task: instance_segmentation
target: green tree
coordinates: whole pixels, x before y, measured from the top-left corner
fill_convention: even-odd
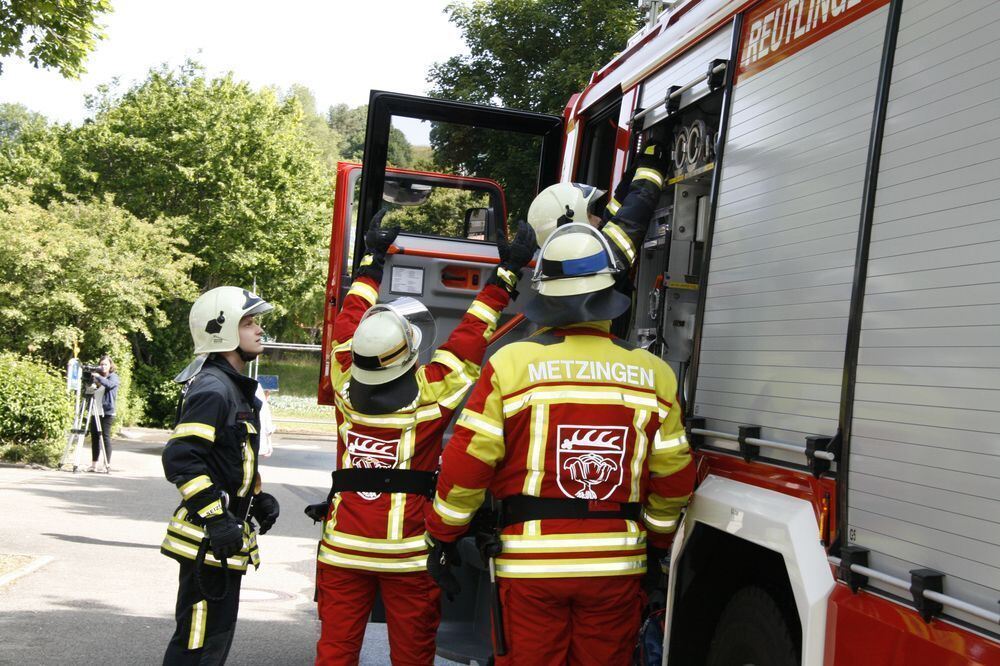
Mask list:
[[[561,114],[571,95],[583,89],[593,72],[615,56],[639,25],[639,14],[635,0],[476,0],[451,3],[446,10],[450,19],[461,31],[469,52],[433,65],[428,76],[432,96],[474,103],[507,107],[543,113]],[[437,167],[497,179],[506,189],[511,216],[523,216],[534,193],[538,148],[534,141],[462,126],[437,124],[430,133]]]
[[[320,152],[303,123],[302,105],[295,96],[280,100],[272,89],[256,91],[230,75],[208,79],[199,65],[190,62],[176,70],[162,69],[150,72],[146,80],[119,94],[113,87],[103,87],[89,103],[94,118],[64,137],[62,174],[68,190],[82,197],[114,194],[116,203],[140,218],[177,217],[180,221],[175,231],[188,240],[190,252],[201,260],[191,275],[202,289],[224,284],[250,285],[256,280],[260,293],[275,302],[281,324],[282,303],[291,303],[323,277],[315,272],[312,256],[326,238],[331,202],[330,174],[322,165]]]
[[[121,376],[118,411],[121,424],[135,420],[142,411],[142,395],[131,392],[133,362],[132,343],[139,338],[149,339],[154,329],[168,324],[168,305],[178,298],[192,299],[197,291],[187,275],[197,260],[184,250],[184,241],[175,235],[179,220],[161,219],[153,223],[142,221],[114,204],[110,198],[88,202],[55,202],[46,209],[31,201],[27,188],[0,187],[0,236],[6,240],[0,248],[0,349],[29,354],[61,367],[78,347],[85,361],[95,362],[101,353],[111,353]]]
[[[359,162],[363,159],[367,120],[367,104],[352,108],[345,104],[330,106],[327,112],[327,124],[341,136],[340,152],[344,159]],[[414,158],[413,148],[400,129],[393,127],[390,131],[388,151],[388,165],[409,169],[413,164]]]
[[[437,235],[458,238],[463,238],[465,211],[470,208],[481,208],[488,207],[490,203],[488,193],[464,190],[439,186],[434,188],[427,200],[419,206],[389,206],[391,210],[386,215],[383,223],[387,226],[399,225],[402,230],[413,233]]]
[[[301,107],[303,115],[302,123],[308,136],[316,147],[324,167],[331,175],[335,173],[337,163],[341,158],[340,152],[343,140],[340,134],[326,123],[326,119],[317,112],[315,97],[307,87],[299,84],[294,84],[287,91],[285,99],[295,98]]]
[[[26,188],[0,188],[0,234],[5,240],[0,247],[0,348],[33,354],[55,365],[64,364],[75,344],[84,349],[104,350],[125,345],[128,333],[150,334],[151,327],[167,323],[163,304],[175,298],[194,298],[195,286],[187,276],[195,262],[174,231],[181,221],[161,218],[154,224],[138,219],[108,199],[102,201],[55,203],[47,209],[31,202]]]
[[[76,78],[85,71],[84,60],[96,43],[105,36],[98,21],[101,16],[111,11],[111,0],[0,0],[0,58],[11,56],[26,58],[33,66],[57,69],[66,78]]]
[[[61,158],[61,149],[59,139],[64,128],[50,125],[42,115],[30,111],[21,104],[0,104],[0,185],[26,185],[32,188],[37,200],[47,200],[63,191],[59,169]]]

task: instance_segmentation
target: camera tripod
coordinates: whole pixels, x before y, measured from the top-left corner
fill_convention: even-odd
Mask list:
[[[81,390],[76,392],[73,423],[67,435],[67,441],[60,465],[60,470],[78,472],[81,467],[79,463],[80,448],[85,442],[90,428],[97,392],[93,387],[86,387],[81,397]],[[102,434],[102,427],[100,418],[93,418],[100,447],[100,453],[104,463],[104,472],[108,473],[110,468]]]

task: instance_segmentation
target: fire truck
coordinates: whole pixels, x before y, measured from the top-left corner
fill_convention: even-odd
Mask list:
[[[371,94],[363,171],[355,167],[338,187],[328,295],[327,333],[362,241],[363,223],[382,205],[443,184],[486,194],[431,232],[405,228],[388,262],[381,297],[419,297],[438,317],[440,344],[497,261],[495,242],[540,188],[563,179],[613,189],[638,149],[652,141],[668,147],[671,170],[635,269],[629,338],[669,361],[680,379],[689,436],[697,458],[699,485],[673,546],[667,594],[663,664],[682,664],[1000,664],[1000,33],[1000,3],[990,0],[680,0],[663,9],[651,2],[649,22],[568,103],[561,117],[376,91]],[[489,619],[475,595],[486,595],[481,578],[469,576],[470,601],[445,611],[439,643],[441,654],[483,664],[489,657]],[[402,120],[427,122],[435,150],[445,151],[463,176],[395,172],[386,165],[390,133]],[[514,304],[492,347],[532,333]]]

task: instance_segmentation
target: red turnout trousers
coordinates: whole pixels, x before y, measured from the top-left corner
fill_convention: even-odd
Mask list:
[[[501,603],[508,655],[496,659],[497,666],[610,666],[630,664],[640,625],[644,596],[640,586],[641,576],[613,576],[607,577],[552,578],[546,579],[518,578],[499,578]]]
[[[318,611],[322,626],[320,639],[317,644],[316,664],[324,666],[357,666],[367,622],[375,601],[376,591],[380,589],[386,612],[391,662],[394,666],[430,666],[434,662],[436,634],[441,615],[440,589],[425,571],[410,573],[383,573],[345,568],[322,564],[317,567]]]

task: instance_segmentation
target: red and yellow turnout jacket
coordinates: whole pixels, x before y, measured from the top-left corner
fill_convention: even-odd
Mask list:
[[[694,485],[695,471],[676,398],[678,382],[665,361],[610,335],[607,321],[543,329],[528,339],[508,345],[492,356],[458,421],[445,451],[428,529],[436,537],[449,542],[462,535],[488,490],[499,499],[517,495],[551,498],[578,498],[593,501],[598,508],[614,503],[642,503],[642,521],[619,518],[547,519],[513,524],[501,531],[502,551],[496,563],[498,576],[551,578],[640,574],[645,571],[647,537],[655,546],[668,544]]]
[[[390,468],[435,471],[440,460],[443,434],[455,410],[478,378],[486,347],[509,300],[508,292],[494,285],[485,286],[443,346],[436,350],[430,362],[416,369],[418,395],[412,404],[391,414],[371,415],[356,411],[350,401],[351,340],[363,315],[377,300],[378,282],[364,276],[354,281],[335,323],[331,356],[331,377],[338,430],[338,468]],[[339,492],[334,497],[325,522],[318,554],[319,564],[390,573],[425,571],[427,551],[423,538],[425,513],[429,500],[416,494]]]

